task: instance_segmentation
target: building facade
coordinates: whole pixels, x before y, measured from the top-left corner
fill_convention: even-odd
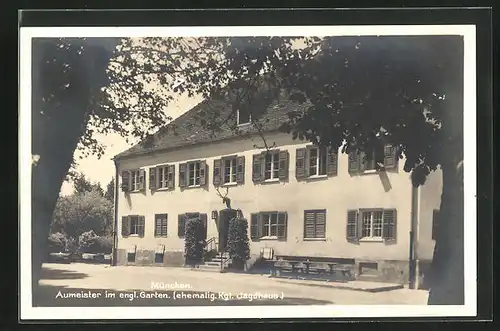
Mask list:
[[[387,145],[367,159],[358,153],[343,154],[338,150],[319,148],[302,141],[293,140],[291,135],[271,130],[263,135],[265,140],[274,147],[269,150],[257,147],[263,143],[261,135],[230,136],[219,139],[198,139],[203,133],[186,129],[172,146],[161,146],[161,140],[169,138],[160,138],[156,147],[133,148],[115,158],[117,178],[115,204],[115,259],[117,264],[180,266],[184,264],[184,223],[187,215],[198,214],[206,225],[206,240],[219,236],[214,212],[224,209],[221,194],[230,198],[232,207],[241,210],[249,225],[250,248],[253,261],[265,249],[272,249],[275,256],[302,257],[345,260],[352,264],[356,274],[381,280],[406,283],[413,271],[421,283],[433,254],[433,216],[439,208],[441,191],[441,175],[439,170],[431,174],[423,187],[413,188],[409,174],[403,171],[404,159],[397,160],[394,147]],[[191,110],[176,121],[178,125],[187,126]]]

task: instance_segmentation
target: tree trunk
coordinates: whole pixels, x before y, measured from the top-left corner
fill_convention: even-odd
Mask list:
[[[463,184],[460,173],[457,169],[458,164],[449,163],[442,166],[443,184],[440,211],[438,216],[438,220],[437,238],[431,268],[431,288],[428,300],[428,304],[439,305],[464,305],[464,217],[463,210],[464,206],[463,195]]]

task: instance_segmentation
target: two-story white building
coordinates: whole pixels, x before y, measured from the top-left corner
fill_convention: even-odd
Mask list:
[[[287,112],[294,104],[282,102],[270,106],[268,111],[260,120],[266,142],[274,147],[269,150],[263,148],[263,139],[251,125],[249,116],[239,112],[235,120],[244,134],[235,134],[226,123],[217,135],[203,128],[195,118],[208,107],[218,107],[222,116],[229,111],[229,105],[213,101],[204,101],[159,131],[150,141],[141,143],[115,157],[117,185],[115,201],[115,264],[181,266],[184,262],[184,222],[188,214],[198,214],[205,222],[207,240],[218,237],[217,212],[225,207],[218,192],[227,193],[233,208],[240,209],[249,223],[249,231],[251,256],[258,256],[264,248],[271,248],[275,256],[316,258],[339,260],[354,265],[359,278],[371,276],[375,279],[405,283],[411,278],[421,279],[432,258],[433,248],[433,215],[439,207],[441,191],[441,173],[433,172],[424,186],[417,188],[412,187],[409,173],[403,171],[403,162],[394,157],[394,148],[390,146],[374,153],[373,161],[368,162],[358,154],[345,155],[336,150],[318,148],[276,130],[287,117]]]

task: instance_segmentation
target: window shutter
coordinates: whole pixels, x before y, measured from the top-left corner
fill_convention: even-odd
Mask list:
[[[159,169],[158,167],[153,167],[149,168],[149,189],[153,191],[154,190],[157,188],[156,183],[157,173]]]
[[[221,185],[221,180],[222,178],[221,173],[222,163],[222,159],[216,159],[214,160],[213,169],[213,184],[214,186],[218,186]]]
[[[245,157],[243,156],[241,156],[236,158],[236,181],[238,184],[242,184],[244,183],[245,165]]]
[[[252,177],[253,182],[261,182],[262,178],[262,158],[261,154],[254,154],[253,157]]]
[[[289,154],[288,151],[280,151],[279,154],[279,179],[285,180],[288,179],[288,169],[289,161],[288,163],[289,158]]]
[[[156,237],[160,235],[161,233],[161,220],[160,215],[155,215],[155,227],[154,236]]]
[[[358,170],[361,172],[365,171],[367,167],[366,168],[368,161],[369,163],[367,156],[365,152],[359,152],[358,155],[358,160],[359,166]]]
[[[348,156],[348,172],[352,174],[357,173],[360,169],[359,168],[360,163],[359,159],[360,157],[359,153],[356,151],[352,151],[354,152],[350,152]]]
[[[259,234],[259,214],[255,213],[253,213],[251,214],[250,235],[251,239],[256,239],[260,237]]]
[[[285,212],[279,212],[278,215],[277,233],[277,237],[280,239],[286,239],[287,235],[287,213]]]
[[[432,222],[432,240],[436,240],[437,236],[438,225],[439,217],[439,211],[438,209],[434,209],[433,211]]]
[[[396,149],[396,147],[391,145],[385,145],[384,148],[384,168],[387,169],[392,169],[396,168],[397,164]]]
[[[183,188],[187,186],[187,163],[183,163],[179,164],[179,187]]]
[[[396,233],[397,217],[397,213],[395,209],[384,209],[383,214],[383,238],[387,241],[391,241],[396,240]]]
[[[178,217],[178,237],[182,237],[181,238],[185,236],[185,214],[179,214]]]
[[[348,210],[347,215],[347,223],[346,236],[347,240],[352,242],[357,241],[358,241],[359,237],[358,223],[358,211],[356,210]]]
[[[326,211],[317,211],[316,214],[315,234],[315,238],[325,238],[326,236]]]
[[[204,239],[206,239],[208,234],[208,229],[207,214],[205,213],[201,213],[200,216],[200,220],[201,220],[203,225],[204,233],[203,232]]]
[[[310,212],[306,211],[304,214],[304,238],[315,238],[315,216],[314,212]]]
[[[327,151],[328,151],[327,162],[327,167],[326,172],[327,170],[327,175],[332,176],[333,176],[337,175],[338,159],[338,151],[337,151],[333,148],[328,148]]]
[[[140,169],[139,172],[139,191],[144,191],[146,187],[145,183],[146,171],[144,169]]]
[[[205,186],[207,182],[207,174],[206,167],[207,169],[206,160],[205,162],[204,160],[199,162],[200,172],[200,186]]]
[[[145,217],[143,216],[138,216],[138,224],[139,222],[138,233],[139,237],[144,237],[145,227]]]
[[[298,148],[296,151],[296,171],[295,169],[297,179],[302,179],[306,177],[306,169],[305,171],[306,166],[305,162],[306,154],[306,148]]]
[[[122,180],[121,187],[123,192],[128,192],[130,189],[130,175],[129,171],[122,171],[121,178],[122,176]]]
[[[175,165],[169,165],[167,168],[167,188],[170,189],[174,189],[175,187]]]
[[[163,236],[167,236],[168,234],[168,214],[164,214],[163,222],[161,226],[162,227],[162,231],[161,232]]]
[[[129,236],[130,234],[130,218],[127,216],[123,216],[122,219],[122,224],[121,233],[123,237]]]

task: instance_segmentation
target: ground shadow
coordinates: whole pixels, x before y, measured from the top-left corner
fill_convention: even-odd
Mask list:
[[[285,294],[284,299],[278,298],[262,298],[266,293],[247,292],[257,296],[253,299],[240,297],[238,293],[226,293],[190,291],[181,290],[177,291],[145,291],[137,289],[133,290],[119,291],[99,289],[94,289],[72,288],[62,286],[40,285],[33,294],[33,307],[106,307],[129,306],[248,306],[275,305],[318,305],[333,304],[333,302],[312,299],[300,298],[287,298]]]
[[[47,268],[42,268],[41,274],[41,278],[39,279],[46,279],[44,280],[51,279],[56,280],[67,279],[81,279],[89,277],[89,275],[84,273],[76,272],[75,271]]]

